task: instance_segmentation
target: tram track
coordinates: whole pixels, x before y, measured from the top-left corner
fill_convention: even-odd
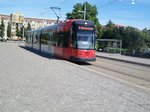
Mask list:
[[[139,65],[128,63],[118,61],[114,60],[101,58],[97,58],[97,61],[95,62],[91,62],[85,66],[88,67],[86,68],[92,69],[98,72],[101,72],[106,73],[114,77],[116,77],[127,81],[130,82],[137,84],[141,86],[143,86],[147,88],[150,88],[150,77],[149,72],[150,74],[150,68],[148,67],[146,67]]]
[[[103,62],[116,65],[129,68],[136,69],[141,71],[145,71],[150,72],[150,68],[149,70],[147,69],[141,68],[141,65],[140,65],[137,67],[133,66],[134,65],[136,65],[132,63],[132,64],[130,62],[130,64],[127,62],[122,62],[124,63],[128,63],[128,65],[121,64],[115,63],[108,61],[103,61]],[[111,59],[106,59],[109,60],[113,60]],[[101,57],[96,57],[99,58]],[[116,59],[115,61],[117,62]],[[130,66],[131,64],[132,66]],[[146,68],[148,68],[147,66]],[[101,61],[102,61],[102,60],[101,59]]]
[[[122,74],[123,75],[129,76],[134,78],[141,79],[141,80],[150,82],[150,79],[147,79],[149,80],[136,76],[126,73],[115,70],[107,68],[94,64],[92,64],[93,66],[98,67],[111,71]]]

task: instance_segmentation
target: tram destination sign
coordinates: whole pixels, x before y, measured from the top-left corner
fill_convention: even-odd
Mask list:
[[[81,30],[90,30],[91,31],[95,29],[90,27],[79,26],[78,29]]]

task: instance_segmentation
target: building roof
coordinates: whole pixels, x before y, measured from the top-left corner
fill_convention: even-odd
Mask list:
[[[41,22],[46,21],[48,23],[54,23],[58,20],[45,19],[35,18],[30,18],[24,17],[25,22],[26,21],[31,21],[29,22],[35,21],[40,23]],[[10,15],[0,14],[0,19],[9,20],[10,20]]]
[[[10,16],[8,15],[0,14],[0,19],[6,20],[10,20]]]

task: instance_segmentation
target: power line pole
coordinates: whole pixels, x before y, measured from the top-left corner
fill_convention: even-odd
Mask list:
[[[22,39],[24,39],[24,35],[25,31],[24,26],[23,24],[22,29],[23,27],[22,32]]]
[[[86,3],[84,6],[84,12],[83,10],[84,14],[84,20],[86,20]]]
[[[86,4],[84,4],[84,11],[79,11],[81,10],[77,11],[83,13],[83,17],[85,21],[86,19]]]

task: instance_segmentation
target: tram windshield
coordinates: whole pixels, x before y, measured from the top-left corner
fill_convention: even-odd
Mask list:
[[[88,32],[78,31],[76,36],[76,40],[77,46],[76,44],[77,48],[82,49],[94,49],[94,36],[93,32]]]

